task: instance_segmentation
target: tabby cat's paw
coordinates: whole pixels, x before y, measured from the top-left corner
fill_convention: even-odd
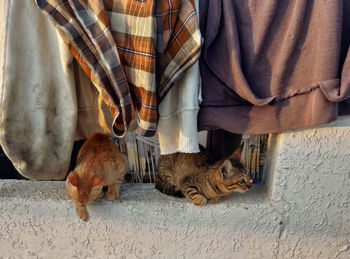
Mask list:
[[[219,202],[218,200],[214,199],[209,199],[208,202],[210,204],[215,204]]]
[[[190,200],[194,205],[201,206],[205,205],[207,203],[207,199],[202,195],[200,194],[196,194],[192,196]]]

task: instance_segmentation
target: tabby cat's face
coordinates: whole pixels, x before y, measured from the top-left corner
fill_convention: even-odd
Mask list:
[[[223,187],[227,192],[244,192],[248,190],[252,185],[252,182],[247,169],[246,168],[240,161],[234,158],[230,158],[225,160],[221,167],[219,167],[219,173],[222,181]]]

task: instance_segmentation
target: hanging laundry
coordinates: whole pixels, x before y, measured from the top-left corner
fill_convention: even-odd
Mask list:
[[[204,42],[200,64],[203,100],[198,117],[199,130],[210,130],[221,129],[240,134],[259,134],[275,132],[330,122],[336,119],[339,114],[349,114],[350,92],[350,1],[287,1],[219,0],[215,1],[203,0],[200,4],[200,27]]]
[[[200,34],[193,1],[89,1],[85,7],[85,1],[64,1],[64,5],[60,5],[63,1],[27,1],[23,2],[5,0],[0,2],[1,15],[0,20],[0,105],[1,109],[0,136],[0,145],[17,170],[27,178],[41,180],[62,179],[66,176],[74,141],[85,138],[96,131],[110,133],[114,125],[114,132],[122,136],[125,130],[125,120],[133,116],[136,108],[136,120],[130,121],[129,129],[133,128],[132,124],[138,124],[140,135],[154,135],[157,119],[157,103],[163,99],[174,83],[199,58]],[[40,14],[38,5],[45,8],[55,27],[48,18]],[[101,10],[94,28],[88,25],[94,18],[100,6]],[[89,38],[89,34],[98,33],[98,29],[107,29],[100,37]],[[116,52],[111,54],[105,48],[109,43]],[[66,27],[59,26],[67,18],[72,24],[66,22]],[[112,85],[113,79],[120,78],[116,85]],[[157,85],[155,81],[155,74],[159,75]],[[50,8],[54,6],[58,7],[56,11]],[[107,37],[110,42],[101,41]],[[113,70],[118,61],[117,71]],[[54,20],[55,16],[63,19]],[[107,28],[106,24],[114,26]],[[117,73],[112,75],[106,72]],[[73,33],[73,38],[68,37]],[[122,113],[123,108],[127,113]],[[123,82],[126,77],[127,83]]]
[[[96,131],[111,134],[110,126],[113,120],[107,107],[93,85],[74,59],[68,47],[57,33],[53,25],[45,16],[41,14],[34,1],[23,1],[1,0],[0,5],[0,105],[0,145],[6,155],[10,159],[17,171],[27,178],[41,180],[59,180],[65,178],[70,163],[74,140],[84,139]]]
[[[178,152],[189,153],[199,152],[197,129],[197,118],[199,107],[199,103],[201,99],[201,91],[199,69],[199,64],[197,60],[189,69],[187,69],[179,79],[175,81],[172,87],[161,101],[159,105],[159,118],[157,131],[157,135],[159,139],[160,151],[162,155],[166,154],[170,154]],[[201,37],[198,33],[197,35],[193,35],[200,42]],[[196,9],[198,10],[198,4],[199,0],[195,0]],[[163,27],[159,26],[157,27],[160,29]]]
[[[54,23],[70,47],[71,51],[91,80],[104,97],[105,101],[109,107],[114,118],[113,129],[116,136],[122,137],[129,128],[131,121],[136,117],[138,124],[138,134],[145,136],[151,136],[155,133],[158,119],[157,110],[157,91],[161,101],[170,89],[176,79],[199,58],[200,39],[198,24],[193,0],[153,1],[123,0],[113,1],[103,0],[89,1],[73,0],[65,1],[61,0],[55,1],[36,0],[39,7]],[[157,34],[155,25],[162,26],[162,30]],[[156,73],[159,84],[156,90]],[[157,56],[157,52],[163,55]]]

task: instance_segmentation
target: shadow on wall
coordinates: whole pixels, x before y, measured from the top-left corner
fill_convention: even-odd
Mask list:
[[[27,180],[27,178],[26,178],[19,173],[15,168],[12,163],[5,154],[0,145],[0,179],[22,179]],[[79,141],[75,141],[74,144],[72,153],[71,158],[69,169],[67,173],[74,169],[75,167],[78,152],[85,140],[81,140]]]
[[[0,146],[0,179],[27,179],[20,175],[14,167],[12,163],[7,157]]]

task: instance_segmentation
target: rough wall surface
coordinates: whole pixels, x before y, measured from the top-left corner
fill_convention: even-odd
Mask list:
[[[278,255],[282,258],[296,257],[341,258],[350,258],[350,117],[342,117],[331,124],[286,132],[282,134],[274,135],[270,138],[269,152],[270,156],[268,170],[269,175],[266,180],[270,200],[276,210],[280,212],[285,226],[280,233]]]
[[[10,180],[0,181],[0,257],[27,258],[27,257],[48,258],[192,258],[350,258],[350,117],[343,117],[329,125],[292,131],[271,136],[265,186],[255,186],[247,194],[234,194],[228,199],[216,205],[209,205],[201,208],[193,206],[184,200],[168,197],[159,193],[149,184],[122,185],[120,201],[99,200],[88,206],[90,221],[86,223],[79,220],[75,214],[74,204],[66,196],[63,182],[41,182]]]
[[[216,256],[223,258],[229,258],[234,255],[241,257],[261,257],[264,250],[265,255],[272,256],[272,251],[265,251],[265,241],[270,244],[276,244],[279,228],[280,216],[269,205],[264,198],[264,192],[263,188],[257,188],[248,195],[233,195],[231,199],[215,206],[195,207],[184,200],[164,196],[156,191],[151,184],[141,184],[125,185],[121,190],[120,201],[110,201],[100,200],[88,207],[90,215],[90,220],[87,224],[78,219],[75,213],[74,205],[65,194],[63,182],[28,182],[11,180],[1,181],[0,190],[0,254],[5,257],[20,257],[35,256],[47,258],[113,258],[117,257],[124,258],[174,257],[185,256],[191,258],[209,258]]]

